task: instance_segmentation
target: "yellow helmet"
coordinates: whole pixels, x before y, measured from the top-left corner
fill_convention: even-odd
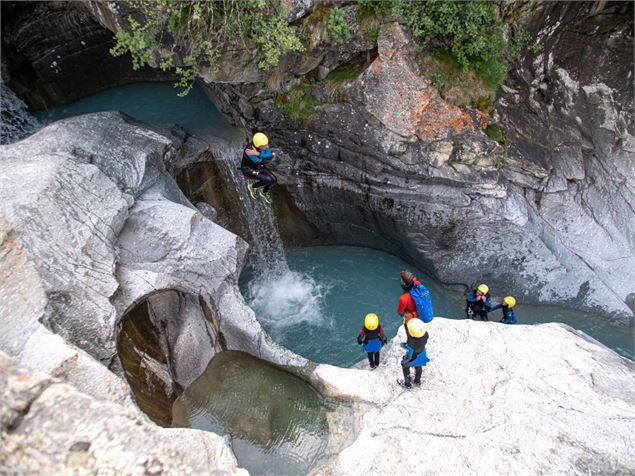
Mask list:
[[[254,146],[259,147],[268,145],[269,141],[266,135],[260,132],[257,133],[253,135],[253,142]]]
[[[512,307],[516,304],[516,300],[514,297],[510,296],[506,296],[503,300],[503,301],[507,306],[511,308]]]
[[[489,287],[485,284],[480,284],[477,288],[477,290],[481,292],[483,294],[487,294],[489,290]]]
[[[408,321],[407,326],[410,335],[416,338],[423,337],[427,331],[427,327],[423,321],[417,318],[413,318]]]
[[[379,324],[379,319],[377,315],[373,313],[370,313],[365,316],[364,326],[369,330],[376,330]]]

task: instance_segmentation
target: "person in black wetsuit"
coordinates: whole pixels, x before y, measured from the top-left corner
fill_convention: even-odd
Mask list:
[[[397,383],[401,386],[407,389],[412,389],[412,383],[418,387],[421,383],[422,367],[426,365],[430,360],[427,356],[425,347],[429,338],[427,327],[423,321],[417,318],[409,320],[407,326],[408,328],[407,343],[401,343],[401,347],[405,349],[406,353],[402,359],[401,362],[404,379],[397,379]],[[414,367],[415,371],[414,382],[411,381],[410,367]]]
[[[382,327],[379,323],[379,319],[377,315],[369,312],[365,317],[364,325],[361,329],[356,341],[360,345],[364,344],[364,349],[367,353],[370,366],[370,370],[374,370],[379,366],[380,350],[382,346],[386,344],[387,340]]]
[[[273,155],[268,144],[268,139],[265,134],[258,132],[252,137],[252,143],[245,147],[241,163],[241,170],[246,178],[256,180],[256,183],[248,183],[248,188],[251,198],[256,199],[258,194],[264,199],[266,203],[271,204],[270,188],[276,183],[276,178],[271,171],[266,168],[265,162],[271,159]]]
[[[484,321],[488,321],[488,313],[492,308],[488,285],[481,284],[467,296],[466,303],[466,309],[465,309],[467,318],[474,319],[479,318]]]

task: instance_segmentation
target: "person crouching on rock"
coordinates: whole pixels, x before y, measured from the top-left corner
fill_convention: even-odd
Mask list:
[[[479,318],[484,321],[488,321],[488,312],[492,309],[488,286],[484,284],[481,284],[467,296],[466,303],[466,309],[465,309],[467,318],[474,319]]]
[[[427,356],[425,347],[429,338],[426,324],[418,318],[410,319],[407,325],[409,332],[406,343],[399,344],[407,351],[402,359],[401,363],[404,379],[396,379],[399,385],[408,389],[412,388],[410,368],[414,366],[415,372],[414,381],[414,385],[419,386],[421,383],[422,367],[426,365],[430,360]]]
[[[365,316],[364,325],[361,329],[356,341],[360,345],[364,344],[364,349],[367,353],[371,371],[374,370],[379,366],[380,360],[380,350],[382,346],[386,344],[387,340],[382,327],[379,323],[378,315],[370,313]]]
[[[245,147],[241,163],[241,170],[246,178],[256,180],[255,184],[249,183],[247,187],[250,195],[253,199],[257,198],[258,193],[267,204],[271,204],[272,200],[269,190],[277,181],[273,173],[266,168],[265,162],[271,159],[273,155],[268,144],[268,139],[265,134],[258,132],[252,137],[252,143]]]
[[[498,309],[502,309],[503,316],[499,322],[507,324],[517,324],[517,320],[514,312],[512,308],[516,305],[516,299],[511,296],[506,296],[501,303],[493,307],[490,311],[494,311]]]

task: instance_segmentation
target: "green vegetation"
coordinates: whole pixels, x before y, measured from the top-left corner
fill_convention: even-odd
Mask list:
[[[327,75],[326,80],[333,83],[340,84],[351,81],[357,77],[360,73],[360,65],[351,65],[353,66],[341,67],[332,71]]]
[[[487,113],[491,109],[494,96],[494,91],[475,71],[462,68],[450,52],[443,50],[437,50],[432,52],[420,55],[420,63],[433,85],[447,102],[459,107],[472,107]]]
[[[115,35],[116,44],[110,51],[116,57],[130,52],[135,70],[155,61],[164,70],[174,67],[180,79],[176,85],[184,89],[179,95],[187,94],[203,66],[216,67],[222,52],[229,48],[256,47],[258,52],[257,66],[264,69],[277,65],[281,55],[290,51],[303,51],[303,47],[298,38],[295,29],[287,23],[286,12],[279,3],[262,0],[226,0],[210,2],[192,2],[188,0],[127,0],[128,4],[143,17],[143,22],[129,16],[127,28],[118,28]]]
[[[334,7],[331,11],[327,24],[328,33],[332,40],[337,44],[341,44],[350,38],[353,33],[353,28],[346,22],[346,12],[338,7]]]
[[[224,52],[231,50],[255,51],[253,58],[241,59],[246,64],[255,64],[264,70],[277,65],[281,55],[291,51],[299,51],[329,42],[341,44],[351,37],[355,29],[343,8],[319,6],[300,24],[299,31],[288,23],[285,2],[265,0],[228,0],[206,1],[176,0],[125,0],[135,13],[115,34],[116,44],[110,51],[115,56],[130,53],[135,70],[147,64],[175,70],[179,77],[177,85],[184,89],[179,95],[186,95],[204,67],[217,68]],[[355,4],[357,26],[372,44],[376,44],[382,23],[388,18],[395,18],[409,26],[420,50],[434,59],[428,65],[428,75],[442,95],[457,96],[456,89],[467,88],[477,80],[479,92],[458,94],[457,103],[489,109],[493,93],[506,77],[505,60],[516,55],[529,39],[527,32],[512,27],[509,42],[504,35],[506,25],[496,12],[495,1],[464,1],[432,0],[424,1],[392,0],[358,0]],[[346,81],[352,72],[339,71],[330,81]],[[483,92],[480,84],[485,84],[489,91]],[[542,46],[535,44],[534,53]]]
[[[406,23],[410,28],[414,37],[419,39],[423,47],[433,43],[450,53],[462,69],[472,69],[478,72],[492,88],[501,84],[506,75],[506,67],[504,61],[504,55],[509,48],[504,36],[504,24],[498,17],[491,2],[471,1],[460,2],[436,0],[429,0],[425,2],[400,2],[400,11]]]
[[[478,109],[482,111],[487,111],[493,107],[493,100],[491,96],[477,96],[479,97],[472,98],[470,102],[470,106],[475,109]]]
[[[367,17],[372,17],[374,18],[386,16],[390,14],[393,7],[397,2],[389,0],[359,0],[355,3],[359,5],[356,16],[358,22]]]
[[[373,27],[368,30],[367,35],[368,40],[372,45],[377,46],[378,42],[378,39],[380,31],[380,27]]]
[[[485,128],[485,132],[487,136],[496,141],[503,146],[507,146],[507,138],[503,134],[501,130],[496,125],[490,124]]]
[[[438,90],[442,92],[449,89],[464,76],[464,71],[460,66],[452,54],[445,50],[440,49],[433,52],[430,56],[433,61],[426,65],[433,71],[430,75],[431,82]]]
[[[503,154],[497,155],[495,165],[496,169],[500,169],[504,166],[505,161],[509,159],[509,146],[507,137],[505,137],[501,130],[496,125],[490,124],[485,129],[486,135],[492,139],[498,142],[503,148]]]
[[[311,85],[307,82],[303,82],[290,90],[286,93],[276,97],[274,103],[276,108],[284,110],[291,119],[306,120],[318,114],[316,106],[320,104],[311,94]]]

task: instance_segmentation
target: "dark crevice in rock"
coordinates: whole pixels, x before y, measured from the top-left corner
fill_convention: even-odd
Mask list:
[[[191,203],[205,202],[214,207],[218,214],[216,221],[219,225],[238,235],[247,241],[250,241],[250,236],[249,228],[242,213],[237,213],[236,210],[242,210],[240,203],[240,198],[232,178],[225,167],[219,166],[217,162],[210,157],[210,160],[202,160],[187,167],[178,174],[175,179],[179,187]]]
[[[23,382],[14,390],[2,397],[11,402],[10,411],[5,413],[0,423],[5,429],[8,434],[18,431],[31,410],[33,405],[49,387],[56,384],[49,377],[43,378],[36,377],[31,374],[27,374],[21,369],[17,371],[20,375],[13,377],[19,382]],[[9,361],[0,357],[0,366]],[[19,388],[26,384],[26,388]],[[30,380],[34,380],[33,384]]]
[[[150,309],[148,301],[143,301],[127,312],[118,325],[117,340],[117,350],[124,370],[125,376],[132,390],[137,405],[153,420],[160,425],[167,426],[171,420],[171,408],[174,401],[183,391],[182,387],[176,383],[168,373],[168,357],[164,350],[167,344],[165,334],[152,322]]]
[[[210,335],[206,328],[210,342],[214,342],[215,350],[218,352],[224,351],[228,349],[225,337],[221,331],[220,326],[220,319],[218,311],[215,309],[211,309],[203,297],[199,296],[199,303],[207,320],[211,325],[214,331],[214,336]]]

